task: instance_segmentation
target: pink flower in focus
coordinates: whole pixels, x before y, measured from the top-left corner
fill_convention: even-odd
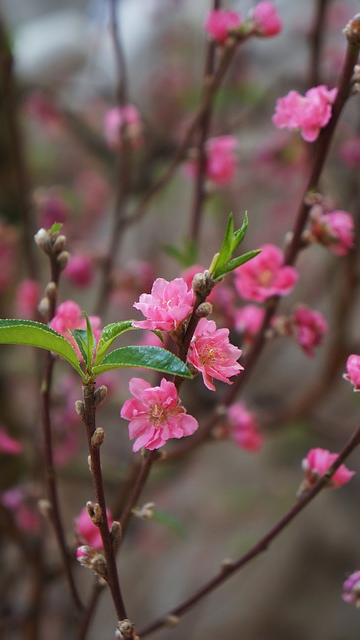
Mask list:
[[[288,266],[283,266],[284,257],[282,252],[276,245],[266,244],[261,247],[261,253],[251,260],[235,270],[235,286],[239,294],[243,299],[252,301],[261,302],[274,295],[281,296],[285,296],[291,292],[298,279],[298,273],[295,268]]]
[[[75,341],[70,332],[76,329],[86,329],[86,321],[82,314],[79,306],[71,300],[68,300],[59,305],[59,306],[54,317],[49,324],[51,328],[59,333],[69,341],[77,352],[79,358],[82,357]],[[101,335],[101,330],[100,325],[101,321],[98,316],[89,316],[89,320],[93,330],[96,342],[98,342]]]
[[[330,213],[325,213],[317,215],[313,218],[310,230],[313,237],[321,244],[330,248],[336,256],[340,256],[345,255],[348,251],[354,247],[354,221],[351,215],[345,211],[337,210]]]
[[[182,278],[178,278],[171,281],[167,281],[163,278],[159,278],[154,281],[150,294],[141,294],[138,302],[132,306],[140,310],[147,319],[144,321],[137,321],[132,324],[137,328],[174,332],[192,311],[194,296],[193,291],[189,290],[185,282]]]
[[[272,2],[264,1],[258,3],[253,10],[252,16],[256,24],[256,30],[259,36],[270,37],[277,35],[282,29],[282,22],[276,8]]]
[[[240,448],[250,452],[257,452],[261,447],[263,445],[264,439],[258,429],[258,425],[255,415],[251,412],[247,410],[244,404],[240,402],[236,402],[229,407],[227,411],[227,418],[226,423],[231,435]]]
[[[153,387],[146,381],[140,378],[131,378],[129,388],[134,398],[126,400],[121,410],[121,417],[129,421],[129,433],[130,439],[135,439],[132,451],[137,452],[143,447],[149,450],[153,450],[163,446],[169,438],[180,438],[191,435],[198,429],[198,424],[195,418],[187,414],[185,410],[180,404],[176,387],[173,383],[162,378],[160,386]]]
[[[215,322],[202,318],[198,323],[191,341],[188,353],[188,360],[196,369],[202,373],[204,383],[207,388],[211,390],[215,390],[213,379],[219,380],[228,384],[232,384],[228,378],[238,374],[243,368],[237,361],[243,352],[229,342],[229,329],[225,328],[217,329]]]
[[[3,453],[9,455],[19,455],[23,451],[23,447],[21,443],[17,440],[9,435],[4,428],[0,425],[0,454]]]
[[[244,342],[251,343],[260,330],[264,319],[265,310],[255,305],[246,305],[236,311],[235,318],[235,327],[236,331],[243,335]]]
[[[343,588],[342,599],[349,604],[353,604],[359,607],[360,601],[360,571],[356,571],[351,574],[346,580],[343,584]]]
[[[84,507],[74,522],[75,531],[78,538],[81,543],[88,545],[97,550],[101,550],[103,548],[102,541],[99,529],[92,521],[86,507]],[[111,528],[113,520],[109,510],[107,508],[107,516],[109,528],[110,530]]]
[[[311,310],[306,305],[300,305],[293,314],[293,319],[295,326],[296,339],[300,346],[308,356],[314,356],[314,347],[318,346],[321,344],[323,337],[328,331],[328,325],[324,317],[320,312]]]
[[[18,284],[15,299],[16,317],[33,320],[37,314],[38,305],[40,300],[40,286],[37,281],[30,279],[25,279]]]
[[[241,15],[233,11],[220,10],[212,10],[207,17],[205,23],[205,31],[215,40],[222,45],[225,42],[231,31],[237,29],[243,22]]]
[[[66,277],[72,284],[81,288],[87,287],[93,280],[93,276],[92,261],[89,256],[82,254],[77,254],[70,257],[69,261],[66,267],[63,272]]]
[[[128,104],[122,107],[114,107],[107,112],[104,118],[104,128],[106,140],[112,149],[119,149],[122,145],[122,127],[123,129],[123,135],[126,135],[129,139],[133,147],[138,147],[141,143],[141,139],[142,127],[140,114],[138,109],[134,105]]]
[[[315,448],[310,450],[306,458],[302,462],[302,468],[305,473],[307,485],[308,489],[310,487],[331,468],[338,456],[336,453],[331,453],[327,450],[320,448]],[[355,474],[355,472],[348,470],[345,465],[341,465],[336,471],[329,482],[328,487],[333,488],[337,488],[347,483]]]
[[[336,97],[336,89],[330,90],[324,85],[320,85],[307,91],[304,97],[295,91],[291,91],[285,97],[277,99],[275,113],[272,119],[274,125],[280,129],[285,127],[291,130],[300,128],[303,139],[309,142],[315,141],[320,133],[320,129],[326,126],[330,119],[331,115],[331,107]]]
[[[353,354],[348,357],[346,364],[347,373],[343,375],[344,379],[350,382],[354,387],[354,391],[356,392],[360,391],[360,355]]]

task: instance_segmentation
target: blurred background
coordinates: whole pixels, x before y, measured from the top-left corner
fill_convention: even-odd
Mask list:
[[[2,0],[0,11],[1,43],[0,183],[0,316],[38,318],[37,307],[49,278],[47,259],[29,239],[40,228],[61,221],[71,257],[80,256],[80,267],[63,272],[59,302],[71,299],[90,314],[101,315],[101,325],[135,316],[132,305],[157,277],[176,278],[195,263],[206,269],[220,245],[230,210],[239,226],[247,209],[250,223],[243,251],[271,242],[283,247],[296,215],[312,154],[298,134],[276,130],[271,121],[276,99],[294,88],[302,93],[314,85],[336,86],[347,46],[341,30],[360,7],[356,0],[277,0],[284,30],[275,38],[253,38],[240,47],[216,99],[209,136],[233,135],[237,142],[235,175],[227,185],[207,184],[197,247],[189,241],[194,184],[184,165],[195,156],[189,148],[166,185],[153,196],[135,223],[126,229],[111,260],[111,293],[99,305],[104,265],[112,250],[113,216],[118,203],[122,152],[109,145],[104,130],[104,115],[118,102],[119,78],[109,27],[109,6],[106,0]],[[301,278],[293,293],[281,302],[279,313],[287,316],[299,301],[324,313],[330,330],[312,358],[307,356],[292,337],[269,340],[240,398],[254,415],[263,441],[258,451],[248,451],[219,430],[212,439],[176,462],[156,465],[140,503],[155,502],[154,520],[133,519],[122,549],[118,568],[129,613],[140,629],[181,602],[215,574],[225,558],[235,559],[248,550],[292,505],[302,479],[301,462],[311,446],[339,451],[360,421],[359,397],[342,377],[347,355],[359,352],[358,248],[340,259],[322,246],[310,247],[297,262]],[[360,625],[359,611],[341,601],[341,586],[348,573],[360,568],[358,495],[360,487],[358,474],[344,489],[323,492],[267,550],[183,617],[178,628],[161,630],[152,637],[194,640],[238,639],[255,640],[358,640]],[[41,360],[30,348],[1,347],[0,427],[16,443],[0,450],[1,530],[1,635],[5,640],[78,638],[78,623],[62,573],[50,524],[39,508],[45,498],[38,395]],[[137,106],[142,122],[135,134],[124,209],[131,214],[170,164],[201,98],[206,36],[203,25],[210,6],[205,0],[121,0],[118,4],[119,31],[125,58],[127,102]],[[68,545],[74,550],[78,542],[73,520],[92,496],[85,437],[73,404],[81,395],[80,384],[59,361],[53,383],[53,419],[58,483]],[[321,182],[321,190],[334,209],[347,210],[354,216],[358,240],[360,136],[359,102],[355,95],[346,107]],[[106,431],[102,465],[110,507],[118,504],[133,455],[125,422],[118,416],[134,371],[116,372],[102,381],[109,387],[109,400],[99,412],[99,422]],[[214,316],[220,326],[230,326],[232,341],[246,350],[249,346],[233,319],[244,305],[229,278],[214,304]],[[208,418],[225,389],[219,384],[214,395],[197,379],[182,389],[183,403],[200,422]],[[111,598],[104,592],[87,635],[88,640],[114,638],[116,621]],[[91,594],[93,578],[89,570],[73,568],[83,601]],[[244,0],[226,4],[244,15],[257,3]],[[347,461],[350,469],[360,472],[359,451]]]

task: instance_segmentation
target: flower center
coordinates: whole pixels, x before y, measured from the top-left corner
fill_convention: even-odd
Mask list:
[[[272,282],[273,278],[273,274],[271,270],[267,269],[266,269],[259,274],[258,280],[260,285],[266,287],[268,287]]]
[[[158,428],[166,423],[166,411],[162,405],[157,403],[153,403],[155,404],[152,404],[148,413],[149,417],[150,420],[155,428]]]
[[[207,345],[201,350],[201,354],[199,354],[199,360],[200,364],[205,365],[209,365],[207,364],[213,363],[217,356],[216,350],[213,345]]]

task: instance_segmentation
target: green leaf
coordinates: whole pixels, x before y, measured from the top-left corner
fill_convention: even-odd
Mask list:
[[[93,374],[96,376],[104,372],[109,370],[127,367],[141,367],[172,375],[180,376],[190,378],[192,377],[186,365],[172,353],[161,347],[149,346],[127,346],[114,350],[105,357],[102,364],[98,365],[93,368]]]
[[[69,330],[71,334],[74,338],[86,365],[87,366],[88,365],[87,356],[87,334],[86,330],[76,329],[74,330]]]
[[[243,255],[233,259],[226,264],[221,271],[216,273],[216,277],[213,279],[221,279],[225,275],[253,258],[261,252],[261,250],[254,250],[243,254]]]
[[[83,312],[86,322],[86,337],[87,357],[85,360],[85,362],[89,371],[91,370],[92,361],[94,353],[96,346],[96,342],[92,327],[88,315],[84,312]]]
[[[54,352],[69,362],[85,381],[86,377],[81,369],[76,352],[69,342],[62,336],[46,325],[38,322],[26,320],[14,319],[0,319],[0,344],[18,344],[42,348]]]
[[[233,215],[230,213],[227,226],[221,248],[216,261],[212,268],[213,272],[216,272],[224,266],[228,261],[231,257],[232,253],[232,247],[234,231]]]
[[[233,235],[231,250],[231,256],[244,238],[247,232],[248,226],[248,215],[246,211],[244,215],[244,220],[240,229],[236,231]]]
[[[178,248],[173,245],[164,245],[163,250],[169,255],[175,259],[183,268],[187,268],[191,266],[196,263],[198,250],[196,242],[192,240],[186,239],[182,243],[182,248]]]
[[[63,226],[63,224],[58,222],[54,222],[50,229],[50,233],[53,234],[57,233]]]
[[[137,328],[132,325],[133,320],[121,321],[123,322],[112,323],[108,325],[103,328],[101,336],[98,343],[96,355],[95,360],[95,365],[100,364],[106,353],[115,339],[123,333],[130,330],[136,330]]]

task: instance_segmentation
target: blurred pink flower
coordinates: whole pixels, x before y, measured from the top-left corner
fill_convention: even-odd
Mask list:
[[[0,501],[2,505],[12,512],[13,517],[18,527],[26,533],[35,534],[39,533],[41,525],[41,520],[40,515],[35,505],[39,498],[39,496],[35,495],[35,488],[31,485],[28,486],[24,485],[22,486],[15,486],[8,489],[3,492],[0,497]]]
[[[235,270],[235,286],[239,294],[243,299],[252,301],[261,302],[275,295],[280,296],[284,296],[290,293],[298,280],[298,273],[295,268],[288,266],[283,266],[284,257],[282,252],[276,245],[266,244],[261,247],[261,253],[254,258]]]
[[[293,320],[295,327],[295,334],[298,343],[307,355],[312,356],[314,355],[314,347],[318,346],[321,344],[323,337],[328,331],[328,325],[324,317],[320,312],[311,310],[306,305],[300,305],[293,314]]]
[[[220,136],[220,137],[209,139],[206,146],[207,154],[206,175],[215,185],[222,186],[227,184],[231,181],[235,174],[237,166],[237,160],[235,152],[237,146],[237,142],[235,136]]]
[[[39,226],[49,230],[54,223],[59,223],[64,224],[69,219],[69,209],[67,204],[62,196],[61,191],[56,189],[37,189],[34,194],[33,198],[34,198],[35,205],[39,218]]]
[[[237,310],[235,316],[235,323],[234,323],[236,331],[243,335],[244,342],[251,343],[256,334],[259,332],[263,322],[265,313],[264,309],[255,305],[245,305],[245,306]]]
[[[229,430],[230,434],[238,445],[241,448],[251,452],[257,452],[261,447],[263,445],[264,439],[260,432],[259,433],[256,417],[253,413],[247,410],[244,404],[240,402],[237,402],[229,406],[227,413],[226,424]]]
[[[218,9],[210,12],[207,17],[205,23],[205,30],[211,37],[219,43],[223,44],[231,32],[231,30],[237,29],[243,22],[241,15],[234,11],[229,11]]]
[[[93,280],[93,267],[91,258],[84,254],[78,253],[74,255],[71,255],[68,263],[62,274],[74,285],[80,288],[84,288],[90,285]]]
[[[272,2],[264,1],[258,3],[253,10],[252,14],[256,27],[257,34],[266,37],[271,37],[277,35],[282,29],[282,22],[276,8]]]
[[[312,236],[321,244],[328,247],[336,255],[341,256],[346,254],[350,249],[354,247],[354,221],[351,215],[345,211],[338,210],[328,213],[323,213],[315,216],[312,220],[310,230]]]
[[[360,137],[356,137],[348,140],[342,143],[339,149],[339,154],[342,160],[351,168],[356,167],[360,164]]]
[[[342,376],[354,386],[354,391],[356,392],[360,391],[360,355],[353,354],[348,357],[346,364],[346,368],[347,372]]]
[[[180,404],[176,387],[172,382],[162,379],[159,386],[153,387],[146,381],[140,378],[131,378],[129,388],[134,398],[125,401],[120,414],[122,418],[130,421],[129,428],[130,439],[135,439],[132,451],[137,452],[143,447],[150,450],[157,449],[165,444],[169,438],[180,438],[191,435],[197,430],[198,424],[195,418],[187,414],[185,410]]]
[[[160,277],[154,281],[150,294],[141,294],[138,302],[133,305],[135,308],[140,310],[147,319],[144,321],[137,321],[132,324],[136,327],[146,329],[174,332],[192,311],[194,297],[193,290],[189,290],[184,280],[180,278],[168,281]]]
[[[211,390],[215,390],[213,379],[219,380],[228,384],[232,384],[228,378],[238,374],[243,368],[237,361],[243,352],[229,342],[229,329],[225,328],[217,329],[215,322],[202,318],[198,323],[191,341],[188,353],[188,360],[196,369],[202,373],[204,383],[207,388]]]
[[[126,135],[133,147],[138,147],[141,143],[142,125],[139,111],[133,104],[128,104],[122,107],[114,107],[105,114],[104,121],[104,130],[106,139],[110,147],[114,149],[119,149],[122,145],[122,127],[123,129],[123,135]]]
[[[40,287],[39,282],[31,279],[24,279],[18,285],[15,297],[15,312],[17,317],[31,320],[36,318],[38,306],[40,299]]]
[[[314,448],[309,451],[306,458],[302,462],[302,468],[306,477],[307,486],[310,487],[331,468],[338,456],[336,453],[331,453],[327,450],[320,448]],[[337,488],[347,483],[355,474],[355,472],[349,470],[343,463],[336,471],[329,482],[328,487],[333,488]]]
[[[343,588],[342,599],[349,604],[353,604],[359,607],[360,599],[360,572],[359,570],[350,574],[343,584]]]
[[[10,436],[7,432],[4,427],[0,426],[0,454],[3,453],[9,455],[19,455],[23,450],[23,446],[21,442]]]
[[[273,124],[280,129],[285,127],[291,130],[300,128],[303,139],[308,142],[312,142],[316,140],[320,132],[320,129],[326,126],[330,119],[331,115],[331,106],[335,101],[337,89],[330,90],[324,85],[320,85],[307,91],[304,97],[295,91],[291,91],[285,96],[277,100],[276,105],[275,113],[272,118]]]
[[[86,507],[84,507],[74,522],[75,531],[78,538],[81,543],[88,545],[97,550],[101,550],[103,548],[102,541],[99,529],[92,521]],[[110,512],[107,508],[107,516],[109,528],[110,530],[111,528],[113,520]]]
[[[76,329],[86,329],[86,321],[82,314],[80,307],[76,303],[71,300],[67,300],[60,304],[53,319],[50,321],[49,326],[54,330],[58,332],[70,342],[76,351],[79,357],[82,357],[75,341],[70,332]],[[96,342],[98,342],[101,335],[101,330],[100,325],[101,321],[98,316],[89,316],[89,320],[93,330]]]

